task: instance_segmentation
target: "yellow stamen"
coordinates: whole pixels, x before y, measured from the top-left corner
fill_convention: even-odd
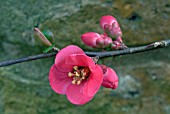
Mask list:
[[[85,79],[84,75],[82,78],[83,79]]]
[[[89,68],[84,67],[80,67],[80,69],[78,66],[74,66],[73,69],[73,71],[68,73],[68,76],[73,79],[71,83],[75,85],[76,83],[76,85],[80,85],[83,80],[87,79],[90,72]]]
[[[73,73],[69,72],[68,75],[70,77],[74,75]]]
[[[77,71],[75,75],[78,76],[80,76],[80,73],[79,75]]]
[[[72,84],[76,84],[76,80],[74,80],[73,79]]]
[[[84,76],[86,75],[86,72],[84,72],[84,68],[81,72],[81,75]]]
[[[82,82],[80,81],[81,80],[77,81],[77,85],[78,85]]]
[[[73,68],[74,70],[78,70],[78,66],[74,66]]]

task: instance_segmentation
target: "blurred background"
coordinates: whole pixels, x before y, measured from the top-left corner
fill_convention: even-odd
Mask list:
[[[48,73],[50,68],[54,61],[54,57],[45,59],[22,63],[10,66],[0,68],[0,114],[72,114],[113,114],[137,114],[169,114],[170,110],[170,47],[152,51],[129,55],[125,55],[113,58],[112,57],[104,59],[101,62],[113,68],[117,73],[119,77],[119,85],[118,89],[114,91],[109,89],[101,88],[100,90],[90,102],[82,106],[76,106],[71,104],[64,95],[59,95],[52,91],[49,85],[48,78]],[[118,20],[123,32],[123,39],[126,45],[130,47],[144,45],[148,44],[152,42],[166,39],[170,39],[170,0],[85,0],[6,0],[1,0],[0,5],[0,61],[11,59],[42,53],[44,47],[34,39],[33,28],[38,26],[42,30],[49,30],[53,32],[55,36],[55,43],[60,49],[71,44],[80,46],[84,51],[94,51],[94,49],[86,47],[81,41],[80,38],[81,34],[91,31],[102,33],[99,23],[100,17],[104,15],[112,15]]]

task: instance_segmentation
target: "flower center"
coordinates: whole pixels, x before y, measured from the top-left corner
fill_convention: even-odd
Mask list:
[[[82,67],[74,66],[73,69],[73,71],[68,73],[68,77],[73,77],[72,85],[73,84],[77,84],[78,85],[84,80],[88,78],[90,73],[90,69],[87,67]]]

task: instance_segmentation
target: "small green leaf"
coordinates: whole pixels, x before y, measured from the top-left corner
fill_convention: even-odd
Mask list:
[[[52,43],[54,42],[54,36],[52,32],[48,30],[44,30],[43,32],[42,30],[43,35]]]
[[[34,28],[34,30],[35,38],[39,40],[41,43],[42,44],[46,46],[51,46],[52,44],[46,37],[38,28]]]
[[[46,53],[53,49],[55,46],[54,44],[50,46],[43,50],[43,53]]]

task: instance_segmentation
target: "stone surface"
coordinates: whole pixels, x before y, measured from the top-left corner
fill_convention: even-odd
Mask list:
[[[140,82],[133,77],[134,76],[127,75],[123,76],[119,75],[119,88],[116,90],[115,91],[117,94],[123,98],[127,99],[131,99],[139,97],[141,93],[141,86]]]
[[[69,103],[69,102],[64,95],[58,95],[51,90],[48,80],[48,73],[51,66],[53,64],[54,58],[43,59],[0,68],[0,113],[9,114],[73,114],[81,113],[82,114],[101,114],[105,113],[112,114],[112,113],[119,114],[145,114],[168,114],[170,105],[170,90],[170,54],[169,52],[170,48],[161,49],[137,54],[120,56],[115,58],[107,58],[102,60],[101,62],[113,68],[117,73],[120,79],[120,84],[117,90],[115,91],[108,89],[101,88],[92,101],[83,106],[75,106]],[[132,0],[97,0],[84,0],[80,1],[74,0],[25,0],[24,2],[21,0],[2,0],[0,4],[0,56],[0,61],[41,53],[44,48],[34,40],[32,30],[35,26],[39,26],[43,30],[47,29],[52,31],[55,36],[55,42],[58,47],[62,48],[70,44],[74,44],[79,46],[85,50],[92,51],[92,48],[87,48],[80,40],[80,35],[86,32],[92,31],[102,33],[99,23],[100,16],[108,14],[115,16],[123,30],[123,38],[125,43],[129,46],[135,46],[147,44],[154,41],[168,39],[170,35],[170,20],[170,2],[167,0],[149,0],[151,1],[143,0],[136,1]]]

